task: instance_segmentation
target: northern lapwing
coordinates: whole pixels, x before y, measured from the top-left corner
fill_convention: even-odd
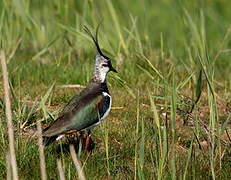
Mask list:
[[[95,62],[94,73],[93,77],[89,85],[79,94],[75,95],[63,109],[58,118],[49,126],[43,130],[43,144],[46,146],[55,141],[59,139],[65,135],[70,134],[77,132],[82,132],[87,130],[88,134],[86,140],[85,149],[89,145],[90,139],[90,130],[95,126],[101,123],[108,115],[111,109],[112,99],[107,86],[106,80],[106,76],[109,71],[117,72],[112,66],[111,59],[103,54],[100,48],[98,41],[98,33],[99,25],[96,30],[95,38],[92,34],[89,29],[85,26],[85,32],[90,36],[94,43],[97,49],[97,54],[95,58]]]

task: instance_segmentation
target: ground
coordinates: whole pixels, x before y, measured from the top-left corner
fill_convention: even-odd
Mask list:
[[[61,160],[66,179],[78,179],[78,174],[76,170],[69,151],[69,144],[74,144],[77,155],[87,179],[231,179],[231,95],[230,30],[231,3],[219,0],[209,1],[196,1],[190,2],[161,0],[157,2],[147,1],[84,1],[82,4],[76,1],[65,1],[0,1],[0,35],[1,48],[6,54],[11,90],[11,97],[15,138],[15,145],[18,170],[20,179],[40,179],[40,161],[36,131],[36,122],[41,120],[43,129],[56,118],[65,104],[91,80],[96,52],[94,45],[83,31],[83,25],[87,25],[93,32],[104,17],[99,32],[99,42],[106,55],[111,57],[113,66],[118,70],[118,74],[109,73],[107,79],[108,86],[113,99],[112,110],[104,123],[94,129],[92,133],[92,149],[91,153],[85,153],[80,147],[75,135],[63,139],[49,146],[44,149],[47,174],[50,180],[58,178],[57,160]],[[8,152],[8,137],[6,124],[4,92],[1,88],[0,93],[0,179],[6,179],[8,166],[6,159]],[[64,85],[82,85],[76,88],[64,87]]]

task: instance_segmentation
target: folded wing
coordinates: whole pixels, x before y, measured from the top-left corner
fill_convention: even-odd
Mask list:
[[[43,136],[57,136],[61,134],[65,134],[67,132],[71,130],[75,130],[79,131],[91,126],[99,122],[101,111],[99,108],[99,103],[100,105],[103,100],[102,91],[100,85],[98,84],[91,84],[83,91],[77,96],[74,96],[70,102],[65,106],[59,117],[55,120],[53,124],[52,124],[43,131]]]

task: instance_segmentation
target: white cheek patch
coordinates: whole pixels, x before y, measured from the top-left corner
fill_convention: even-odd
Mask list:
[[[99,70],[99,74],[101,82],[104,82],[106,77],[106,75],[109,70],[109,68],[105,67],[107,68],[103,68]]]
[[[108,60],[106,59],[102,56],[97,55],[96,58],[95,66],[95,70],[94,77],[101,82],[105,82],[106,74],[109,72],[110,68],[108,67],[109,63],[108,65]]]

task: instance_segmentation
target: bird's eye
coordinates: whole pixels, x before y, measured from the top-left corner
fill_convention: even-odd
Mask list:
[[[102,64],[103,67],[108,67],[108,64]]]

